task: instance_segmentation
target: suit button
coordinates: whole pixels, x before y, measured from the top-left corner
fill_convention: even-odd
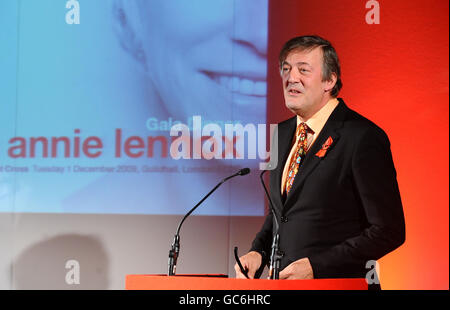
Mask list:
[[[280,250],[279,249],[278,254],[281,258],[282,257],[285,255],[285,252]]]
[[[286,216],[282,216],[281,218],[281,222],[284,223],[288,222],[288,218]]]

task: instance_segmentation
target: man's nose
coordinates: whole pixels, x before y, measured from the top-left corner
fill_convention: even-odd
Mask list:
[[[299,83],[300,81],[300,75],[297,69],[295,67],[288,71],[286,78],[286,82],[289,84]]]

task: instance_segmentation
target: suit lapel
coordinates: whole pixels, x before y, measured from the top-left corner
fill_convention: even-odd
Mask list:
[[[291,147],[291,143],[296,130],[297,124],[296,117],[294,117],[283,123],[278,125],[278,159],[277,168],[273,170],[274,176],[273,181],[274,181],[271,185],[271,190],[272,196],[274,200],[274,204],[281,210],[283,207],[283,201],[281,195],[281,180],[284,167],[285,163],[290,151]]]
[[[333,139],[332,147],[339,141],[339,129],[342,125],[346,113],[348,109],[342,99],[339,99],[339,104],[332,113],[315,141],[305,157],[294,180],[292,187],[288,195],[287,195],[284,207],[288,208],[295,203],[294,194],[295,193],[301,190],[307,178],[317,166],[323,158],[316,156],[316,154],[322,147],[326,140],[330,137]]]

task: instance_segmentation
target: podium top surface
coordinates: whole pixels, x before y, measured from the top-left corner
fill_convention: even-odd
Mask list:
[[[175,276],[159,275],[126,275],[126,289],[129,290],[368,290],[368,285],[365,279],[324,279],[302,280],[277,280],[255,279],[245,279],[225,278],[219,275],[179,275]]]

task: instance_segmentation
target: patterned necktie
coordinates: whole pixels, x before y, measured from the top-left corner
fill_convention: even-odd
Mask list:
[[[298,141],[297,143],[296,150],[291,159],[291,160],[285,186],[285,190],[286,196],[291,188],[295,177],[298,171],[300,164],[304,157],[306,153],[307,149],[307,133],[308,127],[306,123],[303,122],[298,125],[296,132],[296,136]]]

